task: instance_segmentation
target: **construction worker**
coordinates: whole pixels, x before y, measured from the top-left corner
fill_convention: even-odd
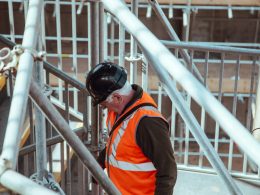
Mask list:
[[[154,194],[159,195],[172,195],[177,176],[177,170],[172,147],[169,137],[169,126],[167,122],[157,109],[157,106],[152,98],[137,85],[130,85],[127,79],[127,74],[124,68],[110,62],[105,62],[97,65],[88,73],[86,80],[86,86],[93,99],[93,104],[95,107],[98,103],[103,109],[108,108],[107,125],[109,134],[109,138],[105,149],[101,151],[98,160],[103,169],[106,168],[109,177],[123,195],[150,195]]]

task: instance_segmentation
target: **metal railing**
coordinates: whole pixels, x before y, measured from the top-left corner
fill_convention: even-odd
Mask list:
[[[224,95],[228,93],[232,98],[231,104],[227,104],[229,112],[207,92],[203,86],[198,84],[191,74],[187,72],[165,47],[137,22],[135,26],[127,25],[119,16],[121,12],[128,13],[123,17],[131,17],[135,21],[137,20],[120,4],[120,9],[113,11],[118,2],[113,5],[108,5],[110,1],[103,1],[107,9],[113,12],[117,19],[106,13],[104,17],[109,23],[105,22],[104,39],[105,44],[104,53],[105,59],[116,59],[123,65],[125,56],[122,50],[130,53],[129,39],[125,39],[129,32],[138,40],[140,47],[146,56],[137,54],[132,50],[132,59],[124,64],[133,78],[135,73],[133,68],[129,65],[134,63],[137,69],[142,68],[142,76],[139,71],[134,80],[141,85],[157,99],[159,108],[169,119],[172,129],[172,141],[178,163],[179,168],[190,170],[194,169],[206,172],[215,172],[206,158],[211,152],[202,150],[209,143],[213,145],[215,150],[224,162],[230,174],[234,176],[260,180],[259,164],[254,171],[248,169],[248,156],[240,150],[244,150],[256,163],[260,163],[258,151],[259,145],[249,134],[247,129],[251,129],[252,117],[251,106],[255,96],[256,78],[259,51],[247,49],[222,47],[214,47],[207,45],[194,45],[187,43],[167,41],[162,41],[180,60],[185,62],[190,72],[194,75],[194,64],[202,76],[204,86],[208,85],[209,89],[216,94],[218,100],[225,103],[228,99]],[[76,13],[75,6],[81,6],[80,2],[60,2],[44,1],[45,6],[56,4],[54,13],[56,25],[57,36],[46,35],[45,26],[40,26],[43,31],[42,36],[43,48],[57,41],[57,51],[53,51],[52,55],[47,55],[48,60],[53,61],[58,60],[57,65],[61,70],[44,61],[44,67],[47,75],[45,80],[46,84],[57,84],[57,95],[51,97],[51,101],[58,107],[64,110],[63,114],[67,121],[72,117],[84,122],[85,127],[89,127],[89,114],[86,110],[88,105],[78,106],[80,102],[87,102],[80,100],[81,92],[86,95],[85,86],[75,80],[83,80],[82,72],[87,72],[91,55],[86,51],[80,52],[80,43],[85,43],[90,51],[90,46],[89,42],[93,41],[89,34],[90,24],[87,28],[87,38],[77,38],[77,18],[74,18]],[[61,185],[70,195],[72,187],[70,184],[72,176],[70,171],[72,163],[69,157],[69,147],[61,144],[61,158],[64,162],[59,165],[65,170],[64,164],[67,166],[66,176],[62,174],[62,178],[68,177],[68,183],[62,180]],[[61,31],[62,17],[59,16],[60,12],[59,6],[71,8],[72,26],[72,37],[63,37]],[[51,155],[54,147],[49,144],[62,140],[51,130],[53,125],[47,124],[47,132],[55,138],[47,138],[49,165],[48,169],[52,170]],[[246,129],[232,117],[231,113],[235,116],[241,106],[247,111],[246,120],[240,119]],[[27,161],[26,167],[28,172],[28,156],[35,146],[34,141],[31,146],[25,146],[31,149],[22,148],[21,153]],[[239,193],[238,189],[233,184],[226,172],[221,169],[227,183],[230,187],[230,191]],[[89,2],[84,4],[82,8],[84,16],[82,20],[90,21]],[[73,45],[72,49],[67,54],[63,54],[62,45],[68,41],[72,41]],[[194,129],[204,131],[209,139],[202,138],[198,146],[198,134],[194,136]],[[190,57],[184,60],[180,57],[181,50],[186,50]],[[165,68],[173,78],[169,78],[167,73],[158,71],[158,65]],[[87,188],[83,184],[88,179],[84,180],[84,173],[79,178],[82,188]],[[21,37],[11,30],[10,37],[14,40]],[[234,158],[242,164],[242,167],[233,166]],[[174,85],[177,80],[176,88],[181,92],[182,96],[169,85]],[[193,109],[197,107],[193,114],[195,118],[185,112]],[[11,27],[15,27],[12,14],[9,19]],[[62,70],[70,72],[74,79],[68,77]],[[11,13],[13,2],[9,1],[9,13]],[[135,31],[138,27],[143,32],[138,35]],[[240,85],[247,86],[246,90],[242,90]],[[241,75],[243,69],[248,77]],[[168,109],[167,101],[173,106]],[[116,37],[117,31],[121,31],[118,38]],[[213,102],[219,110],[212,107]],[[150,70],[150,64],[156,70]],[[148,79],[155,81],[149,84]],[[243,99],[248,105],[242,104]],[[246,94],[242,100],[241,94]],[[83,169],[80,162],[79,169]],[[195,99],[201,106],[194,102]],[[204,139],[207,143],[201,143]],[[68,161],[64,163],[66,156]],[[178,106],[176,100],[180,101]],[[225,86],[232,86],[230,89]],[[170,99],[175,99],[171,103]],[[189,133],[193,131],[193,136]],[[84,194],[84,190],[79,193]],[[28,14],[25,10],[24,15]],[[72,69],[68,68],[67,63]],[[152,38],[147,41],[148,37]],[[207,112],[213,116],[208,115]],[[233,140],[239,145],[235,144]]]
[[[193,56],[199,53],[206,56],[204,63],[196,63],[199,67],[204,76],[204,85],[207,85],[214,92],[217,99],[224,104],[232,115],[239,118],[241,123],[250,131],[252,127],[254,108],[251,106],[255,104],[255,98],[257,82],[257,75],[259,74],[258,61],[259,51],[255,50],[245,50],[245,51],[233,48],[233,49],[222,47],[208,47],[192,46],[181,43],[176,45],[175,46],[170,45],[176,50],[180,47],[189,51]],[[234,141],[227,136],[224,130],[217,122],[213,122],[210,116],[201,108],[199,113],[197,113],[197,118],[203,129],[210,138],[212,144],[222,158],[230,173],[234,175],[239,175],[246,178],[252,178],[259,179],[259,168],[250,166],[251,169],[248,169],[249,163],[247,155],[245,155]],[[199,148],[197,144],[194,144],[194,138],[185,133],[185,139],[183,134],[180,132],[175,132],[174,139],[178,142],[174,142],[181,144],[175,149],[179,149],[180,157],[179,163],[185,167],[189,167],[189,165],[196,166],[199,168],[204,168],[208,167],[208,163],[203,161],[203,152]],[[210,56],[220,56],[221,64],[209,63]],[[236,63],[230,64],[225,63],[225,57],[230,58],[231,55]],[[243,58],[247,58],[251,60],[251,64],[245,64],[240,60]],[[193,159],[193,163],[187,163],[191,157]],[[175,117],[170,119],[174,121],[179,117]],[[181,154],[183,149],[186,154]],[[229,97],[224,95],[228,93]],[[246,97],[242,94],[248,94]],[[181,147],[184,143],[184,148]]]
[[[36,85],[35,83],[30,93],[33,98],[32,99],[37,102],[37,105],[43,109],[47,118],[54,117],[50,119],[50,122],[47,122],[47,134],[50,136],[47,140],[48,150],[48,171],[55,173],[54,166],[61,168],[58,171],[61,176],[61,186],[68,194],[72,194],[72,179],[71,166],[72,162],[70,149],[69,145],[64,145],[64,140],[59,136],[54,136],[58,133],[52,129],[55,127],[62,132],[63,137],[67,138],[69,144],[74,146],[76,152],[81,158],[81,160],[78,159],[78,167],[81,167],[82,171],[79,171],[77,179],[80,187],[79,189],[73,189],[79,192],[78,194],[88,194],[90,190],[89,185],[91,183],[89,171],[82,167],[86,166],[97,174],[103,178],[97,180],[104,184],[104,189],[110,194],[119,194],[116,189],[112,187],[108,180],[103,176],[104,174],[100,167],[94,164],[94,159],[83,146],[76,136],[71,133],[68,126],[63,122],[63,127],[60,126],[62,119],[61,117],[57,119],[58,115],[54,108],[50,108],[51,105],[47,99],[48,98],[43,99],[46,94],[51,95],[50,98],[53,102],[52,91],[49,90],[43,95]],[[74,116],[78,120],[82,121],[85,127],[84,136],[84,140],[91,150],[90,140],[88,140],[90,137],[89,133],[86,129],[89,125],[87,119],[88,115],[86,102],[89,93],[86,90],[84,85],[66,74],[49,63],[44,60],[44,68],[46,71],[46,78],[47,84],[50,80],[50,78],[54,76],[60,79],[64,84],[65,88],[63,94],[63,101],[58,103],[64,107],[63,114],[66,121],[69,121],[70,116]],[[37,160],[30,154],[36,149],[37,143],[32,143],[32,145],[27,146],[20,151],[20,156],[23,160],[23,168],[19,167],[17,168],[26,175],[35,170],[34,164],[34,160]],[[69,96],[72,97],[69,93],[69,88],[70,86],[78,91],[82,96],[82,104],[80,108],[81,111],[77,110],[73,107],[70,108]],[[57,145],[57,141],[60,142],[60,162],[57,162],[57,159],[53,159],[53,154],[56,146],[52,146],[53,144]],[[30,106],[30,116],[31,126],[32,128],[34,126],[33,121],[34,116],[33,115],[32,106]],[[1,40],[6,44],[13,47],[15,45],[1,36]],[[31,128],[32,140],[33,140],[33,130]],[[47,111],[46,109],[46,104],[49,104]],[[29,159],[33,159],[33,161],[29,161]],[[82,159],[84,163],[80,163]],[[100,169],[99,172],[95,170]],[[96,153],[98,150],[94,150]]]
[[[56,194],[49,190],[38,185],[27,178],[12,170],[16,167],[18,152],[19,144],[21,140],[22,125],[24,121],[25,115],[25,110],[24,108],[27,103],[29,88],[30,81],[32,73],[32,69],[33,61],[32,51],[36,45],[36,40],[38,35],[36,31],[38,25],[39,17],[38,13],[40,12],[42,5],[42,1],[35,1],[30,3],[30,8],[28,12],[28,19],[25,26],[24,39],[22,45],[23,48],[26,48],[20,58],[20,65],[17,72],[16,80],[16,84],[14,88],[8,121],[2,152],[0,159],[0,181],[2,185],[18,193],[27,194],[34,193],[45,194],[47,193],[52,194]]]
[[[189,135],[189,129],[193,134],[193,135],[201,147],[203,145],[202,141],[198,141],[198,134],[194,133],[194,129],[201,128],[196,125],[196,121],[189,122],[191,115],[187,114],[187,109],[185,109],[184,102],[180,100],[181,98],[171,84],[171,78],[167,76],[166,70],[185,90],[189,94],[187,100],[189,105],[191,101],[190,97],[193,97],[194,100],[201,105],[204,111],[206,110],[213,119],[217,121],[217,126],[220,125],[227,134],[231,137],[230,146],[230,151],[233,151],[233,139],[237,145],[259,165],[259,159],[260,157],[257,152],[260,146],[260,144],[249,134],[248,130],[237,121],[232,114],[228,111],[200,84],[198,82],[173,56],[142,24],[134,17],[123,3],[118,1],[111,5],[110,6],[107,0],[102,1],[107,9],[114,14],[117,18],[135,38],[138,42],[147,59],[148,59],[155,70],[167,91],[178,111],[187,125],[185,132],[186,135],[185,140],[185,164],[188,165]],[[222,64],[221,73],[223,75],[223,64],[224,55],[222,55],[221,60]],[[251,50],[251,55],[259,54],[259,51]],[[194,54],[192,50],[191,53],[190,64],[192,64]],[[256,64],[256,59],[252,61],[255,66]],[[207,52],[207,56],[209,55],[210,47]],[[220,84],[223,77],[221,75],[220,80]],[[206,57],[206,63],[209,58],[210,57]],[[235,108],[233,108],[233,115],[235,112]],[[228,156],[232,158],[232,153]],[[232,190],[236,191],[234,186]],[[237,74],[235,79],[237,82]],[[220,97],[222,93],[220,89]],[[240,62],[238,58],[238,65]],[[164,71],[162,67],[166,69]],[[217,132],[216,137],[218,138]],[[230,164],[228,168],[230,169]],[[236,100],[234,102],[235,105]],[[204,151],[205,153],[205,146]]]
[[[42,108],[47,118],[54,117],[54,118],[49,119],[50,121],[46,121],[48,139],[46,141],[48,156],[48,171],[56,175],[56,179],[60,180],[62,189],[68,194],[72,194],[72,187],[74,192],[78,190],[78,194],[88,194],[92,190],[88,187],[91,183],[90,172],[82,166],[86,166],[93,171],[100,167],[89,168],[94,165],[94,164],[89,167],[89,163],[93,162],[94,158],[85,152],[89,151],[83,148],[78,140],[75,141],[76,137],[72,134],[68,132],[69,131],[64,122],[62,128],[59,126],[61,122],[57,123],[57,121],[61,121],[61,118],[57,119],[57,110],[55,114],[53,109],[46,110],[44,105],[49,104],[48,108],[51,104],[47,102],[47,98],[43,99],[41,98],[45,95],[40,95],[40,91],[36,85],[31,91],[32,100],[37,102],[37,105],[29,106],[30,119],[31,123],[30,126],[33,127],[35,124],[33,120],[34,116],[33,107],[38,106]],[[70,117],[75,117],[77,121],[84,123],[84,127],[75,131],[84,137],[84,141],[90,150],[92,151],[90,131],[88,129],[89,125],[87,121],[87,116],[89,115],[87,112],[87,98],[89,95],[84,85],[66,74],[48,62],[44,61],[44,68],[46,72],[46,78],[47,84],[50,80],[50,78],[54,76],[60,79],[64,83],[65,87],[64,91],[63,102],[59,102],[59,105],[63,105],[62,113],[66,121],[70,121]],[[24,147],[20,150],[19,157],[22,161],[23,167],[18,166],[18,170],[28,177],[36,168],[35,165],[35,161],[38,157],[34,158],[37,142],[34,143],[34,133],[33,128],[31,128],[31,144]],[[57,129],[62,129],[63,135],[68,140],[75,139],[69,142],[69,144],[74,146],[76,153],[82,158],[75,158],[79,168],[81,167],[81,171],[79,171],[77,177],[72,177],[72,158],[71,153],[72,149],[68,144],[64,144],[64,140],[61,136],[57,135]],[[73,97],[73,94],[69,93],[69,87],[74,91],[74,87],[82,96],[80,111],[72,107],[69,109],[72,103],[68,100]],[[55,103],[58,101],[53,101],[55,93],[48,88],[48,92],[44,87],[43,93],[48,94],[50,100]],[[1,38],[2,41],[9,46],[13,46],[15,44],[2,37]],[[104,187],[110,194],[118,194],[115,189],[111,188],[112,191],[108,190],[109,184]],[[72,181],[74,181],[77,180],[77,188],[73,188]],[[99,170],[95,173],[100,175],[103,171]],[[107,182],[103,176],[101,183]],[[35,90],[39,94],[34,94]],[[97,153],[98,149],[93,151]],[[67,129],[67,133],[63,132]],[[82,164],[82,159],[85,159]],[[78,144],[81,148],[79,150]],[[59,154],[57,155],[57,149]],[[29,161],[30,158],[33,161]],[[77,143],[76,145],[72,143]],[[88,159],[90,157],[93,159]],[[52,156],[56,154],[56,156]]]

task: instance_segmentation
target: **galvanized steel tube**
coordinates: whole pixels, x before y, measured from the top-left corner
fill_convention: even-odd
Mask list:
[[[254,137],[260,142],[260,68],[258,68],[258,78],[257,89],[256,100],[256,104],[255,115],[253,125],[253,132],[252,132]]]
[[[201,106],[205,108],[208,113],[218,122],[220,123],[223,128],[232,139],[260,166],[260,144],[255,140],[251,136],[246,128],[235,118],[232,115],[220,102],[216,100],[212,94],[201,84],[196,80],[193,76],[171,53],[138,19],[130,12],[123,2],[119,0],[114,0],[113,4],[108,0],[101,0],[104,4],[106,9],[115,15],[119,20],[126,28],[139,42],[147,51],[152,57],[156,56],[157,64],[154,64],[154,69],[156,65],[157,65],[166,69],[180,84]]]
[[[58,195],[58,193],[56,193],[44,187],[37,184],[31,180],[24,176],[12,170],[7,170],[2,174],[0,178],[0,182],[2,185],[15,192],[24,195],[30,195],[34,194],[41,195]]]
[[[26,22],[25,27],[24,38],[22,44],[23,47],[26,48],[24,52],[21,56],[19,66],[17,72],[16,81],[13,94],[8,121],[2,153],[1,158],[5,159],[10,162],[7,166],[14,169],[16,166],[18,151],[25,114],[28,97],[30,81],[31,81],[32,71],[34,60],[32,55],[32,51],[35,47],[38,34],[37,30],[39,29],[40,19],[40,15],[42,8],[43,1],[39,0],[33,0],[35,1],[30,1],[28,13]]]
[[[212,115],[223,127],[230,136],[239,143],[241,143],[241,138],[244,138],[242,146],[244,150],[254,157],[256,161],[260,156],[255,149],[250,148],[248,141],[259,149],[260,145],[251,138],[247,131],[202,85],[193,77],[191,73],[184,68],[181,64],[160,42],[128,9],[123,2],[115,0],[113,4],[109,3],[109,0],[102,0],[106,9],[115,15],[121,23],[123,23],[128,30],[135,38],[139,43],[146,56],[150,61],[163,83],[165,84],[171,98],[173,98],[180,113],[199,143],[203,147],[206,154],[212,164],[221,176],[230,192],[234,194],[241,194],[240,190],[235,184],[231,177],[228,173],[223,164],[209,142],[205,134],[201,133],[199,124],[191,113],[185,106],[185,104],[179,92],[172,86],[171,81],[172,80],[168,74],[167,71],[181,84],[184,89]],[[243,137],[236,131],[240,131]],[[235,128],[236,132],[233,132]]]
[[[242,194],[240,190],[234,182],[231,176],[226,169],[223,163],[214,149],[192,113],[184,100],[182,96],[175,86],[172,85],[172,80],[166,70],[157,65],[159,63],[156,57],[149,54],[144,47],[142,50],[150,61],[158,75],[161,81],[165,86],[167,92],[172,101],[175,105],[178,111],[187,125],[186,129],[185,140],[189,140],[189,133],[188,129],[190,130],[194,137],[201,147],[209,161],[221,178],[231,194]],[[186,157],[184,160],[184,164],[188,165],[188,151],[185,151]],[[188,148],[188,142],[185,142],[186,148]],[[188,97],[188,104],[190,104],[190,97]]]
[[[137,45],[136,41],[132,35],[131,34],[130,41],[130,52],[129,56],[130,60],[130,82],[131,84],[136,83],[137,77],[137,61],[136,63],[135,59],[137,56]],[[131,9],[132,13],[138,17],[138,4],[139,0],[132,0],[131,7]]]
[[[46,131],[45,118],[44,116],[38,108],[35,108],[35,128],[36,148],[36,164],[37,174],[37,178],[39,181],[43,181],[45,171],[47,170],[47,160],[46,141]],[[43,62],[36,62],[34,72],[34,76],[37,83],[43,88],[44,84],[43,83]],[[39,50],[42,49],[40,38],[39,39],[38,46]]]
[[[120,193],[104,172],[103,170],[98,164],[95,159],[92,155],[77,136],[76,135],[70,128],[68,124],[58,111],[55,108],[48,99],[40,90],[36,83],[33,81],[31,82],[30,91],[30,96],[31,96],[33,100],[43,112],[49,120],[58,131],[72,148],[79,157],[84,165],[91,171],[93,175],[98,181],[102,186],[108,194],[115,195],[121,194]]]
[[[99,36],[99,2],[90,2],[90,6],[91,26],[91,67],[92,67],[96,66],[99,62],[100,58],[99,55],[100,57],[99,51],[100,53]],[[99,118],[99,111],[97,105],[96,107],[92,107],[91,114],[91,131],[92,129],[91,136],[91,144],[92,148],[96,151],[93,151],[93,155],[96,157],[98,156],[98,152],[99,136],[99,130],[98,126]],[[93,193],[94,195],[98,195],[98,191],[99,191],[98,185],[97,185],[93,183],[92,186]]]
[[[169,21],[165,15],[163,11],[157,1],[158,0],[149,0],[149,2],[153,8],[158,17],[162,23],[163,25],[166,29],[171,39],[175,41],[176,42],[180,42],[180,40],[178,36],[172,27]],[[185,49],[180,49],[179,51],[181,55],[187,64],[189,64],[190,60],[190,57],[188,53]],[[203,78],[200,73],[195,64],[193,62],[192,64],[192,68],[193,66],[196,75],[201,82],[203,82]],[[189,40],[184,40],[187,41]],[[187,25],[189,26],[189,24]],[[189,29],[189,27],[187,28]],[[187,31],[189,31],[188,29]]]
[[[214,52],[223,52],[228,53],[245,54],[257,56],[260,55],[260,51],[257,49],[238,48],[225,46],[219,46],[201,43],[197,43],[193,42],[192,43],[182,42],[178,42],[162,40],[161,42],[167,47],[170,48],[179,48],[179,49],[183,48],[188,49],[192,49],[197,51]],[[243,62],[242,60],[241,63]]]

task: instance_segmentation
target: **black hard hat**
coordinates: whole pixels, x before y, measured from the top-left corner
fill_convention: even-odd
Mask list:
[[[92,69],[90,71],[87,76],[86,81],[86,87],[88,90],[91,96],[93,97],[94,101],[93,105],[95,106],[103,101],[114,91],[123,87],[127,80],[127,74],[125,69],[124,68],[112,63],[113,62],[104,62],[97,65]]]

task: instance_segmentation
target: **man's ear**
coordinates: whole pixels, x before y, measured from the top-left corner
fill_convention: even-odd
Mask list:
[[[121,95],[116,93],[114,95],[114,101],[118,104],[122,104],[123,103],[123,99]]]

